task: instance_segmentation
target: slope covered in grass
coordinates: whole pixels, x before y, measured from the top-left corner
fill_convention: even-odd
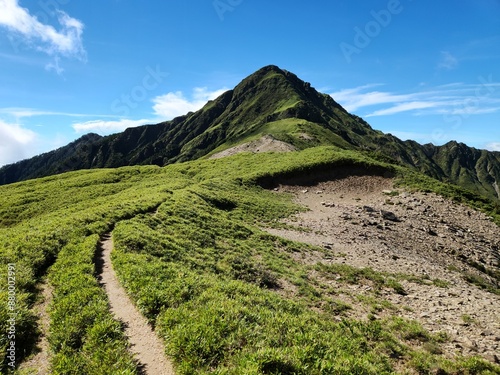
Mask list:
[[[233,90],[229,90],[197,111],[162,123],[131,128],[119,133],[103,137],[93,134],[89,134],[60,149],[0,168],[0,185],[18,181],[87,168],[111,168],[132,165],[164,165],[197,159],[233,146],[249,142],[263,136],[270,136],[300,149],[325,145],[335,146],[347,150],[369,151],[442,181],[450,182],[495,200],[500,199],[500,153],[475,149],[453,141],[442,146],[422,145],[414,141],[403,141],[392,135],[375,130],[363,119],[346,111],[328,95],[321,93],[292,73],[271,65],[262,68],[241,81]]]
[[[437,346],[442,338],[430,335],[414,322],[395,320],[356,321],[342,316],[342,310],[350,308],[325,294],[308,276],[307,269],[293,260],[293,255],[313,251],[309,246],[279,239],[262,231],[262,226],[278,226],[278,220],[300,210],[287,195],[278,196],[260,186],[272,187],[279,180],[313,175],[331,178],[339,173],[358,172],[400,174],[402,169],[374,160],[355,152],[322,147],[289,154],[244,154],[225,159],[198,161],[164,167],[130,167],[76,172],[0,187],[3,198],[0,207],[0,275],[5,281],[9,264],[16,264],[16,347],[17,363],[30,354],[37,334],[37,321],[31,309],[37,296],[36,285],[45,274],[54,288],[54,300],[50,307],[51,324],[49,338],[52,351],[52,368],[57,373],[137,373],[119,325],[106,309],[106,297],[94,278],[95,266],[92,260],[99,236],[112,231],[115,240],[114,265],[123,284],[139,308],[166,340],[166,351],[173,359],[179,373],[260,374],[296,373],[301,374],[372,374],[402,372],[402,367],[428,374],[435,370],[489,374],[499,373],[498,368],[477,359],[447,360],[422,348],[417,342],[430,342]],[[7,349],[8,309],[4,303],[0,307],[0,346],[4,370],[8,369]],[[406,179],[417,187],[424,184],[430,189],[439,188],[437,182],[414,175]],[[453,188],[450,193],[469,201],[472,196]],[[8,285],[2,284],[0,299],[7,302]],[[285,293],[288,285],[299,292],[292,295]],[[477,200],[475,204],[489,210],[487,203]],[[388,275],[370,275],[378,280],[385,280]],[[409,336],[408,331],[421,333]]]

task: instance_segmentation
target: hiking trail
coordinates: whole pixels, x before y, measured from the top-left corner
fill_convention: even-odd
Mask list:
[[[138,362],[143,374],[152,375],[175,375],[172,364],[164,355],[164,345],[148,323],[146,319],[138,310],[132,302],[119,282],[111,262],[111,252],[114,246],[111,233],[107,233],[101,237],[96,258],[96,267],[100,284],[103,286],[108,297],[110,306],[110,310],[117,319],[124,323],[125,327],[125,334],[128,339],[131,346],[131,351]]]
[[[19,370],[29,372],[30,374],[43,375],[49,374],[50,362],[49,358],[50,356],[50,346],[48,340],[50,321],[48,310],[48,308],[51,303],[53,298],[52,294],[53,288],[46,279],[39,285],[40,289],[40,294],[38,302],[35,304],[34,308],[39,318],[39,327],[41,332],[37,346],[37,353],[20,365]]]

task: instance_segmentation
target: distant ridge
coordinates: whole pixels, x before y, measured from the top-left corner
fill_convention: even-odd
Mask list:
[[[276,139],[290,144],[299,149],[323,145],[333,145],[343,149],[359,150],[394,163],[410,166],[440,180],[453,183],[492,199],[500,199],[500,153],[475,149],[453,141],[441,146],[421,145],[413,141],[403,141],[391,135],[372,129],[369,124],[359,117],[349,113],[328,95],[320,93],[292,73],[269,64],[246,78],[232,90],[226,92],[196,112],[187,114],[166,122],[127,129],[123,132],[105,137],[89,134],[57,150],[0,168],[0,185],[75,170],[83,169],[152,164],[162,166],[173,163],[191,160],[269,135]]]
[[[88,168],[88,164],[86,158],[92,145],[99,141],[102,137],[93,133],[89,133],[72,142],[67,145],[50,152],[44,153],[31,158],[20,161],[16,163],[7,165],[0,168],[0,184],[7,184],[66,172],[76,170]]]

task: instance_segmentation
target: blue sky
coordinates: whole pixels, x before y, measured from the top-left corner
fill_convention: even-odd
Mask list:
[[[274,64],[293,72],[319,90],[329,94],[349,111],[362,117],[377,129],[424,143],[442,144],[450,140],[457,140],[478,148],[500,150],[500,0],[380,0],[365,1],[339,0],[332,1],[206,0],[163,1],[111,0],[0,0],[0,166],[62,146],[88,132],[110,134],[132,126],[160,122],[199,108],[208,100],[233,87],[248,75],[265,65]]]

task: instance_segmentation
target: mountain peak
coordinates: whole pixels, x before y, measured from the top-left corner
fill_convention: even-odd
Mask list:
[[[257,70],[254,74],[259,75],[257,74],[263,73],[265,74],[269,72],[284,73],[284,69],[283,71],[279,66],[275,65],[270,64],[270,65],[265,66]]]
[[[269,65],[263,67],[243,80],[242,80],[240,84],[236,86],[235,91],[243,91],[268,80],[270,85],[265,86],[265,88],[275,89],[278,87],[272,87],[273,84],[282,88],[284,83],[287,83],[293,88],[301,90],[311,87],[310,83],[304,82],[294,74],[275,65]]]

